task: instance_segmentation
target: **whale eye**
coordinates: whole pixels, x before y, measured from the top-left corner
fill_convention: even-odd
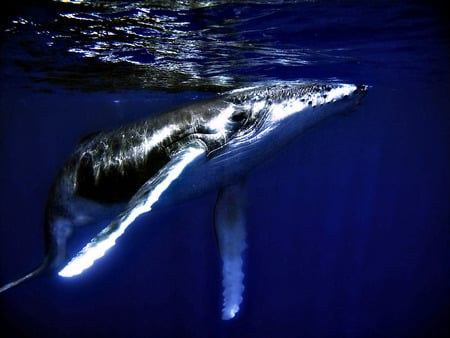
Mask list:
[[[233,122],[237,122],[238,123],[243,122],[247,119],[247,115],[248,115],[246,111],[237,111],[232,114],[231,119]]]

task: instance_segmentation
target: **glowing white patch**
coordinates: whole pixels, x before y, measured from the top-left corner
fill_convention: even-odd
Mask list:
[[[226,320],[234,318],[238,311],[239,311],[239,307],[238,305],[234,305],[226,312],[224,311],[222,318],[222,319]]]
[[[157,202],[162,194],[170,185],[194,159],[205,152],[204,148],[197,146],[192,146],[185,149],[175,156],[163,170],[155,177],[141,188],[138,193],[139,194],[143,191],[143,198],[138,198],[135,205],[133,205],[120,215],[107,227],[103,230],[84,247],[58,274],[63,277],[71,277],[79,274],[91,266],[98,259],[104,256],[105,252],[110,248],[114,246],[116,241],[125,231],[132,222],[140,215],[150,211],[155,202]]]
[[[350,95],[355,92],[358,88],[354,85],[350,84],[341,84],[337,87],[335,87],[331,89],[332,90],[327,93],[327,96],[325,102],[326,103],[330,102],[334,102],[346,96]]]
[[[271,108],[271,113],[272,121],[274,122],[283,120],[285,118],[290,115],[294,113],[299,112],[308,107],[308,103],[307,102],[303,102],[299,99],[295,99],[285,102],[277,104],[273,104]]]
[[[258,101],[253,104],[252,109],[253,114],[255,114],[262,110],[264,107],[266,103],[266,101],[260,100],[262,101]]]
[[[145,139],[142,146],[146,152],[149,151],[169,137],[174,132],[175,128],[175,126],[169,125],[162,128],[156,132],[152,134],[150,138],[149,139]]]
[[[239,256],[237,257],[223,257],[223,277],[222,284],[224,289],[223,294],[224,299],[222,313],[222,319],[227,320],[234,318],[240,308],[243,298],[244,286],[243,282],[244,274],[242,270],[243,262],[242,258]],[[245,245],[245,237],[239,242],[235,244],[230,243],[229,245],[233,245],[236,247],[242,252]]]
[[[273,122],[282,120],[288,116],[301,111],[310,106],[313,107],[319,106],[328,103],[335,102],[354,93],[357,89],[356,85],[346,84],[339,84],[326,93],[321,92],[313,93],[309,93],[301,97],[295,98],[282,103],[272,105],[271,110],[271,114]]]
[[[229,106],[228,106],[219,113],[219,115],[212,119],[211,120],[207,125],[209,128],[215,131],[220,135],[225,135],[226,133],[226,126],[228,125],[230,117],[235,110],[234,106],[230,104]]]
[[[249,90],[255,89],[259,87],[257,86],[251,86],[247,87],[239,88],[229,91],[228,94],[233,94],[243,92]]]

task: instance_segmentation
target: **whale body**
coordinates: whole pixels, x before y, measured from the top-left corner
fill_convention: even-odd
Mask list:
[[[244,280],[242,255],[246,246],[244,184],[245,175],[249,170],[277,152],[283,146],[309,128],[330,116],[353,110],[367,91],[367,86],[341,83],[293,82],[266,83],[227,92],[216,97],[155,116],[115,130],[96,133],[85,138],[65,164],[51,187],[47,204],[45,224],[46,238],[46,253],[43,262],[34,270],[22,277],[1,287],[1,293],[39,274],[48,268],[56,269],[61,277],[69,277],[77,275],[89,268],[109,250],[137,217],[157,207],[165,206],[194,197],[212,189],[219,189],[215,212],[215,227],[223,265],[223,300],[222,319],[232,319],[238,312],[243,298]],[[98,223],[105,220],[110,220],[109,224],[93,238],[73,258],[66,258],[66,245],[73,231],[79,227]]]

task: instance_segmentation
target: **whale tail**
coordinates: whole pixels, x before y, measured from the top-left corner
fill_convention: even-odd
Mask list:
[[[27,281],[39,275],[49,267],[53,259],[53,255],[49,254],[47,254],[41,264],[28,273],[21,277],[0,287],[0,293],[2,293]]]
[[[62,218],[55,218],[51,212],[47,212],[45,224],[45,256],[41,263],[35,268],[21,277],[7,284],[0,286],[0,293],[17,286],[40,275],[45,271],[57,268],[64,263],[66,256],[66,243],[72,232],[71,222]]]
[[[51,235],[50,228],[50,224],[48,215],[46,215],[45,226],[46,231],[45,242],[45,254],[44,258],[40,264],[32,270],[26,274],[6,284],[0,286],[0,293],[4,292],[36,277],[40,275],[51,266],[53,265],[58,252],[57,242],[53,240]]]

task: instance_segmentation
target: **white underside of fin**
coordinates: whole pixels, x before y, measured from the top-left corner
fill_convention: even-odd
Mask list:
[[[245,214],[245,196],[242,183],[224,188],[220,191],[216,205],[216,220],[215,224],[217,237],[223,264],[222,272],[223,298],[222,319],[226,320],[234,318],[240,308],[240,305],[243,299],[244,286],[243,259],[242,255],[246,247]]]
[[[71,277],[80,274],[85,270],[92,266],[95,261],[105,255],[106,251],[115,245],[116,241],[125,231],[129,226],[138,216],[151,210],[153,205],[158,201],[160,197],[169,187],[173,181],[177,179],[186,167],[202,154],[205,154],[205,148],[197,142],[187,146],[177,153],[173,157],[166,166],[162,168],[158,174],[143,185],[129,203],[125,211],[118,216],[83,248],[58,274],[63,277]]]

